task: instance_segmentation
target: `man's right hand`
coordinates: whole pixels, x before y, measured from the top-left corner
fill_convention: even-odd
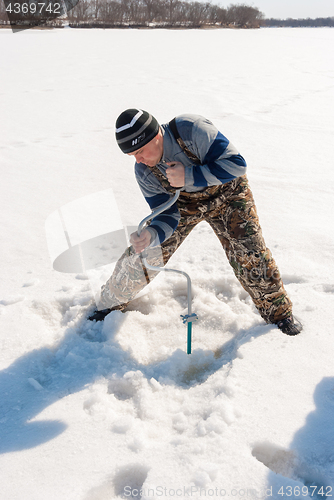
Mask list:
[[[166,162],[169,166],[166,170],[167,179],[172,187],[180,188],[184,186],[185,182],[185,168],[183,164],[179,162]]]
[[[141,233],[139,237],[136,231],[130,235],[130,242],[132,245],[136,253],[138,254],[140,253],[148,247],[151,242],[151,233],[146,229],[144,229]]]

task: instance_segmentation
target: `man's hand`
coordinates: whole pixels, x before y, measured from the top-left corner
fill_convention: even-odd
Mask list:
[[[151,233],[146,229],[144,229],[141,233],[139,237],[136,231],[130,235],[130,242],[132,245],[134,249],[137,254],[141,253],[144,249],[148,247],[151,241]]]
[[[179,187],[183,187],[185,183],[185,168],[183,164],[179,162],[171,162],[166,164],[170,166],[166,169],[166,172],[167,178],[171,186],[178,188]]]

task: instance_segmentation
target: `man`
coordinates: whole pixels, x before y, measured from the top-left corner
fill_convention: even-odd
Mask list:
[[[246,162],[224,135],[208,120],[200,116],[188,114],[178,116],[169,123],[160,126],[155,118],[147,112],[139,109],[128,109],[119,116],[116,123],[116,140],[122,152],[135,159],[135,175],[140,188],[152,211],[170,199],[170,192],[181,187],[179,199],[171,207],[152,219],[149,225],[139,234],[133,233],[130,238],[131,245],[117,262],[113,275],[102,288],[100,310],[91,315],[90,320],[101,320],[113,310],[124,310],[127,305],[157,273],[148,271],[143,264],[140,252],[148,251],[147,261],[151,264],[166,263],[192,229],[201,221],[207,221],[219,239],[236,276],[243,287],[250,295],[261,316],[266,322],[276,324],[286,335],[297,335],[303,327],[292,315],[292,304],[285,290],[276,264],[264,241],[253,197],[246,176]]]

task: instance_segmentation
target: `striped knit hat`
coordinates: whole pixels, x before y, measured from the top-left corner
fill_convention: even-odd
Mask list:
[[[156,119],[152,115],[145,111],[137,109],[129,109],[121,113],[116,122],[116,140],[121,150],[125,153],[131,153],[141,148],[153,139],[159,133],[159,125]]]

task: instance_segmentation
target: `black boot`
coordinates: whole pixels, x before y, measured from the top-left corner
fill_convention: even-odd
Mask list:
[[[290,336],[294,336],[298,334],[302,331],[303,327],[301,323],[291,315],[287,318],[276,322],[276,324],[281,331],[286,334]]]
[[[127,307],[128,303],[124,303],[124,304],[101,310],[95,310],[87,319],[91,321],[103,321],[107,315],[113,311],[118,310],[122,311],[123,312],[126,307]]]

